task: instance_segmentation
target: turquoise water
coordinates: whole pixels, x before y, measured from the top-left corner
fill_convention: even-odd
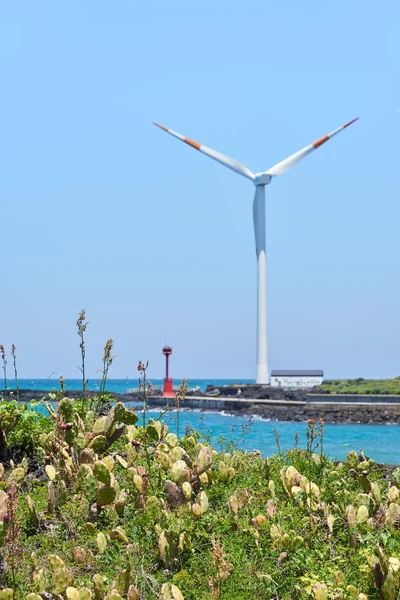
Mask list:
[[[180,412],[180,433],[184,434],[187,425],[200,432],[211,436],[213,445],[218,449],[225,450],[226,443],[220,443],[218,438],[226,438],[238,442],[239,448],[250,451],[258,448],[265,457],[278,452],[274,432],[275,427],[279,434],[282,451],[294,447],[296,431],[299,435],[299,447],[306,448],[306,423],[271,422],[254,417],[249,431],[242,436],[242,427],[248,425],[249,419],[244,417],[232,416],[214,412],[184,411]],[[393,464],[400,464],[400,425],[368,425],[326,424],[324,438],[324,449],[330,458],[340,460],[346,458],[348,450],[364,451],[367,456],[380,463]],[[163,417],[164,421],[169,425],[170,431],[176,432],[176,413],[172,412]],[[157,418],[159,411],[150,411],[149,416]],[[139,415],[139,425],[143,416]]]
[[[19,379],[19,389],[25,389],[49,391],[60,388],[59,380],[55,374],[52,377],[39,379]],[[189,387],[196,388],[198,385],[203,392],[208,384],[219,385],[224,385],[230,383],[254,383],[254,380],[244,379],[189,379]],[[138,386],[138,379],[107,379],[106,390],[115,393],[124,393],[130,388],[134,388]],[[82,379],[65,379],[64,385],[66,390],[80,390],[82,387]],[[90,379],[88,385],[88,390],[98,391],[100,386],[100,380]],[[149,380],[156,386],[163,385],[163,379],[154,379],[149,376]],[[8,380],[8,388],[15,389],[15,384],[14,380]],[[178,386],[182,380],[174,379],[173,384]]]

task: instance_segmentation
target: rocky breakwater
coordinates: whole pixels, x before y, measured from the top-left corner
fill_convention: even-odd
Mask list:
[[[305,402],[308,394],[312,393],[315,388],[293,389],[288,389],[256,384],[248,384],[246,385],[238,385],[220,386],[208,385],[206,390],[203,395],[209,397],[239,398],[245,400],[251,399],[260,400],[287,400]],[[195,395],[201,395],[196,392]]]
[[[266,419],[281,421],[300,422],[312,418],[316,420],[322,418],[325,423],[370,424],[396,424],[400,425],[400,405],[367,405],[353,404],[339,405],[331,404],[323,405],[311,403],[301,404],[299,406],[292,404],[286,406],[283,404],[251,404],[247,407],[235,411],[231,411],[237,414],[247,414],[256,415]]]
[[[365,399],[358,401],[344,402],[333,395],[325,402],[308,402],[309,395],[315,392],[314,388],[293,390],[257,385],[239,386],[209,386],[203,395],[215,398],[229,398],[246,401],[246,406],[241,402],[237,409],[232,401],[228,409],[232,414],[256,415],[266,419],[280,421],[301,422],[312,418],[316,419],[323,418],[326,423],[371,424],[400,424],[400,397],[398,404],[388,404],[386,396],[374,397],[374,402],[369,403]]]

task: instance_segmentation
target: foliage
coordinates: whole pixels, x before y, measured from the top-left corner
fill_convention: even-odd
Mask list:
[[[40,402],[20,403],[14,400],[3,400],[0,395],[0,451],[3,456],[3,461],[9,449],[21,449],[30,455],[34,452],[39,436],[42,432],[50,430],[51,426],[51,421],[39,412]]]
[[[363,394],[372,395],[376,394],[393,395],[400,395],[400,376],[394,379],[370,380],[361,378],[342,380],[326,380],[320,385],[314,388],[313,393],[344,394]]]
[[[361,453],[349,452],[346,462],[335,464],[323,455],[323,423],[309,421],[306,450],[293,449],[264,460],[258,452],[217,452],[191,430],[181,440],[160,420],[148,419],[145,425],[138,425],[138,416],[118,402],[101,418],[90,411],[81,416],[79,403],[62,398],[56,410],[49,405],[51,429],[37,437],[36,455],[41,457],[37,478],[28,473],[28,460],[4,470],[1,480],[0,506],[7,507],[9,494],[18,498],[12,518],[18,524],[14,539],[24,569],[3,568],[0,577],[0,599],[15,597],[36,600],[49,594],[64,600],[106,599],[111,600],[236,599],[275,598],[280,600],[374,598],[395,599],[400,590],[400,473],[381,469]],[[1,525],[0,540],[9,546],[14,537],[6,518]]]

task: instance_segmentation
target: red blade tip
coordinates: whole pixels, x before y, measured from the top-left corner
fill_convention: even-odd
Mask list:
[[[344,129],[345,128],[349,126],[358,120],[359,120],[359,117],[358,117],[354,119],[344,125]]]
[[[153,126],[154,125],[167,132],[168,132],[168,129],[165,127],[155,122],[153,122]]]

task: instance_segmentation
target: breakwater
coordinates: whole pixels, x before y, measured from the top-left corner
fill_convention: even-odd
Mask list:
[[[327,423],[345,423],[354,424],[358,423],[371,424],[400,424],[400,404],[369,403],[345,403],[335,402],[325,403],[319,402],[267,400],[243,400],[224,398],[187,397],[181,404],[181,408],[223,412],[231,414],[243,415],[255,415],[272,421],[303,422],[311,418],[317,419],[322,418]],[[164,407],[166,402],[164,398],[150,398],[148,406]]]

